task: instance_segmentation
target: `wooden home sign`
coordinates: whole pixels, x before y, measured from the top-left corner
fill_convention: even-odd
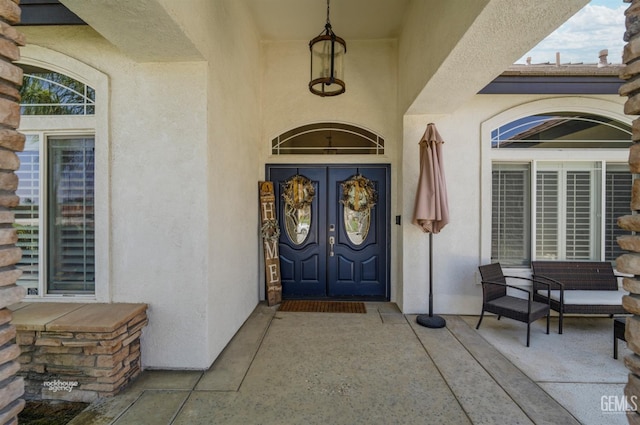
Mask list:
[[[278,248],[280,232],[276,215],[275,199],[273,182],[261,181],[259,184],[259,192],[261,223],[261,233],[263,242],[265,267],[266,293],[268,304],[270,306],[281,303],[282,297],[282,291],[279,255]]]

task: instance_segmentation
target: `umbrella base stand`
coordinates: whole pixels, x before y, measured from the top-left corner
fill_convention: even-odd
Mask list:
[[[419,315],[417,316],[416,321],[419,325],[430,328],[442,328],[446,326],[446,320],[440,316],[433,314],[433,270],[432,266],[433,260],[433,246],[432,239],[433,235],[432,231],[429,235],[429,310],[429,314]]]
[[[440,316],[436,315],[417,315],[416,321],[419,325],[430,328],[442,328],[446,326],[446,320]]]

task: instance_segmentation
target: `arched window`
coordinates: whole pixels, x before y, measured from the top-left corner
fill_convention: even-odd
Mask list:
[[[93,115],[95,111],[95,91],[92,87],[64,74],[29,65],[23,65],[23,84],[20,91],[21,95],[21,115]]]
[[[615,119],[589,113],[567,112],[555,112],[530,115],[505,124],[493,130],[491,134],[491,145],[492,149],[537,148],[557,149],[562,148],[588,148],[628,148],[631,143],[631,133],[629,125],[620,122]]]
[[[69,75],[28,64],[21,64],[24,74],[21,90],[21,111],[23,118],[20,131],[27,136],[24,151],[18,153],[21,163],[18,171],[19,185],[16,191],[20,198],[19,206],[15,208],[15,226],[18,230],[18,244],[23,250],[22,260],[16,265],[24,272],[17,283],[26,287],[28,296],[65,295],[95,295],[95,168],[96,158],[94,122],[95,106],[95,89]]]
[[[539,113],[527,114],[486,129],[489,136],[483,139],[483,151],[490,161],[491,177],[490,251],[491,261],[498,261],[506,267],[529,267],[531,260],[574,260],[613,261],[622,253],[615,240],[622,232],[616,225],[617,217],[628,214],[632,180],[626,162],[631,141],[630,125],[614,117],[588,111],[548,110]]]
[[[313,154],[317,155],[340,154],[384,155],[384,139],[371,131],[358,127],[341,123],[330,123],[326,122],[302,126],[286,132],[280,135],[272,140],[272,155],[299,154]]]

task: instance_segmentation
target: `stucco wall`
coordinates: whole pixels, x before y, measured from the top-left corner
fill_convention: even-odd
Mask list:
[[[258,267],[257,255],[259,244],[259,214],[258,203],[260,111],[260,43],[250,15],[243,2],[227,0],[214,2],[205,13],[214,19],[206,18],[206,37],[209,74],[207,84],[208,149],[207,153],[208,243],[210,254],[208,266],[208,326],[207,333],[209,364],[215,359],[253,310],[259,300]]]
[[[410,116],[405,117],[403,173],[403,213],[404,217],[403,236],[403,296],[398,301],[404,313],[426,313],[428,309],[428,236],[410,222],[413,211],[416,187],[419,174],[418,143],[428,122],[434,122],[445,141],[443,153],[449,200],[450,222],[439,234],[433,236],[433,265],[434,311],[441,314],[478,314],[481,306],[481,288],[477,279],[477,266],[483,262],[489,262],[490,258],[481,258],[481,214],[490,214],[490,187],[482,187],[481,162],[481,126],[483,122],[505,111],[518,107],[525,109],[524,105],[535,102],[536,107],[543,107],[547,98],[546,105],[560,108],[572,105],[587,105],[591,108],[598,108],[601,113],[622,117],[623,99],[616,95],[604,96],[583,96],[570,98],[546,96],[478,95],[450,115]],[[621,152],[623,163],[626,153]]]
[[[137,62],[130,59],[88,27],[25,27],[28,42],[58,51],[99,70],[108,76],[109,102],[98,114],[108,114],[106,129],[95,138],[110,145],[108,155],[110,179],[107,185],[107,216],[96,219],[110,221],[110,264],[101,261],[97,267],[110,269],[98,286],[107,289],[103,301],[149,303],[149,325],[142,338],[143,366],[149,368],[208,368],[254,308],[259,299],[258,271],[257,182],[259,178],[260,78],[260,44],[250,15],[243,2],[217,0],[194,2],[189,9],[168,7],[166,13],[174,16],[206,60],[198,62]]]
[[[310,59],[308,40],[282,42],[264,42],[263,77],[263,128],[261,145],[266,151],[272,138],[289,129],[312,122],[333,121],[347,122],[369,128],[389,139],[392,155],[397,147],[398,130],[396,92],[397,67],[396,62],[396,42],[392,40],[366,41],[347,41],[347,52],[345,56],[345,71],[346,93],[333,97],[320,97],[312,94],[308,88],[310,73],[309,65]]]
[[[308,88],[310,73],[308,40],[263,43],[262,108],[262,132],[257,146],[261,153],[259,172],[264,176],[264,163],[323,163],[391,163],[391,223],[394,216],[401,214],[397,186],[400,180],[399,161],[402,147],[400,114],[397,108],[397,43],[393,40],[381,40],[369,41],[347,40],[347,52],[345,56],[345,71],[346,93],[335,97],[320,97],[312,94]],[[385,138],[385,156],[327,155],[323,156],[303,155],[271,156],[271,139],[286,131],[306,124],[325,121],[343,122],[369,129]],[[391,299],[395,300],[398,280],[397,253],[394,248],[391,261]],[[394,247],[398,245],[399,227],[391,224],[391,243]]]
[[[192,341],[206,339],[206,298],[202,296],[207,290],[207,233],[192,229],[207,229],[207,187],[206,98],[200,95],[206,84],[206,66],[202,63],[136,63],[121,55],[108,43],[88,27],[24,27],[28,43],[48,48],[72,57],[106,74],[109,79],[109,93],[98,92],[98,97],[108,95],[109,104],[98,98],[97,115],[108,116],[108,128],[96,133],[96,143],[108,144],[109,148],[99,161],[108,161],[110,180],[107,185],[108,192],[95,195],[106,199],[107,209],[96,219],[99,223],[110,220],[110,264],[98,262],[99,276],[108,276],[96,283],[101,289],[108,288],[106,301],[148,303],[150,324],[143,336],[143,363],[145,367],[206,367],[212,358],[205,350],[184,350]]]

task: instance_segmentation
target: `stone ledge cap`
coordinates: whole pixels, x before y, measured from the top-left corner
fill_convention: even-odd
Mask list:
[[[85,304],[81,307],[71,312],[48,323],[45,327],[47,331],[99,332],[112,332],[124,325],[136,316],[146,312],[147,304],[136,304],[116,303],[110,304],[103,303],[99,304]]]
[[[86,304],[74,303],[67,303],[37,302],[29,303],[23,302],[15,306],[12,313],[12,322],[18,331],[44,331],[48,323],[73,311],[80,308]]]

